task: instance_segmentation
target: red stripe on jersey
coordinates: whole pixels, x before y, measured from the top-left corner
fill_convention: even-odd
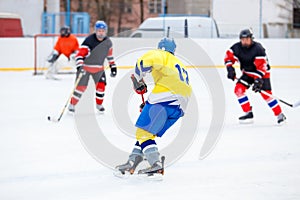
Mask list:
[[[268,79],[266,78],[270,78],[270,72],[268,70],[263,77],[263,78]]]
[[[107,57],[111,57],[111,58],[109,61],[108,59],[109,65],[115,65],[115,62],[113,58],[113,48],[110,48],[108,52]]]
[[[99,66],[101,65],[97,66],[92,66],[84,65],[84,70],[91,73],[96,73],[104,70],[104,66]]]
[[[81,46],[79,49],[77,54],[76,57],[82,57],[82,58],[86,57],[89,53],[90,50],[89,49],[87,46]]]
[[[113,54],[113,49],[111,47],[108,52],[107,56],[112,56]]]
[[[230,49],[226,51],[226,55],[225,56],[224,61],[227,67],[229,67],[233,65],[237,60],[235,56],[234,55],[233,51]],[[228,65],[226,64],[227,62],[228,64]]]
[[[264,75],[266,73],[267,69],[267,64],[266,57],[256,57],[254,61],[254,63],[256,67],[257,70]]]

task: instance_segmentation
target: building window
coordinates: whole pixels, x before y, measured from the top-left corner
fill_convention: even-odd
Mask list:
[[[148,3],[149,13],[161,13],[162,11],[162,0],[149,0]]]
[[[298,28],[299,30],[300,26],[300,0],[294,0],[293,3],[293,28]]]
[[[124,13],[132,13],[132,0],[124,0]]]
[[[108,27],[108,34],[107,32],[108,36],[114,36],[114,27]]]

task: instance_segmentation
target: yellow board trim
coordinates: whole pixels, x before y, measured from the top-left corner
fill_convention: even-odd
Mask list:
[[[0,71],[4,72],[7,71],[32,71],[35,69],[31,67],[25,67],[23,68],[0,68]],[[300,69],[300,66],[293,66],[283,65],[280,65],[276,66],[271,66],[271,68],[288,69]],[[213,68],[225,68],[225,66],[223,65],[216,65],[214,66],[187,66],[187,68]],[[133,66],[118,66],[118,69],[132,69],[135,67]],[[70,67],[65,67],[61,69],[64,70],[71,70],[74,68]],[[43,68],[38,68],[37,72],[38,71],[43,71],[47,69]]]

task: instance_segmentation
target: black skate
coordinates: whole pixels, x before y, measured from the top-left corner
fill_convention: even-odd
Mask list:
[[[74,113],[75,111],[75,106],[71,104],[70,103],[68,109],[70,113]]]
[[[240,117],[239,118],[239,122],[245,124],[254,122],[253,121],[253,116],[254,118],[253,113],[254,112],[250,111],[248,112],[244,115]]]
[[[97,104],[96,106],[97,110],[101,113],[104,113],[105,109],[103,105],[101,104],[102,105],[98,104],[100,105]]]
[[[130,175],[134,174],[136,167],[143,161],[143,157],[141,156],[136,156],[134,162],[133,160],[129,160],[124,164],[116,166],[116,170],[117,170],[115,174],[116,176],[121,177],[129,173]]]
[[[147,176],[152,176],[156,174],[160,175],[164,175],[164,166],[165,156],[162,156],[160,161],[155,162],[151,167],[144,169],[139,170],[138,173],[138,174],[142,175],[141,174],[149,175]]]
[[[278,124],[283,124],[286,120],[286,116],[282,113],[277,116],[277,120]]]

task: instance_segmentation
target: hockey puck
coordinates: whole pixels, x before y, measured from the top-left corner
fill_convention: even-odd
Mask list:
[[[50,122],[51,119],[49,115],[47,118]]]

